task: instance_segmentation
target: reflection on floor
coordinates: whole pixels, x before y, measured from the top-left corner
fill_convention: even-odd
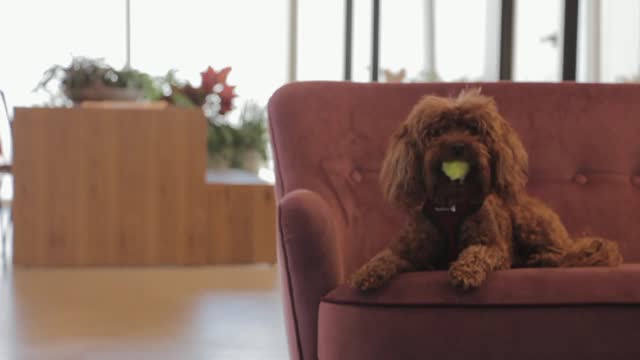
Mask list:
[[[243,359],[287,359],[287,354],[276,270],[274,266],[229,266],[224,267],[128,269],[61,269],[57,270],[6,268],[0,271],[0,359],[137,359]]]

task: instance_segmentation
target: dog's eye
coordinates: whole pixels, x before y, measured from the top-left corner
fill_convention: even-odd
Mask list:
[[[477,126],[475,125],[469,125],[467,126],[467,130],[471,135],[475,135],[474,136],[479,134],[479,130]]]

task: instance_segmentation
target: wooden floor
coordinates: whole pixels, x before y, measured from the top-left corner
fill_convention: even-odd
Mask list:
[[[50,270],[3,267],[0,271],[0,359],[12,360],[35,359],[59,360],[92,359],[227,359],[231,360],[272,359],[287,359],[287,353],[282,310],[275,267],[267,265],[190,268],[101,269],[78,270],[74,269]]]

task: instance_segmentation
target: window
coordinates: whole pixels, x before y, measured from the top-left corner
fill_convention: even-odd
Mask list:
[[[620,0],[616,1],[601,1],[600,56],[600,81],[608,82],[629,80],[635,77],[638,82],[640,58],[640,24],[638,20],[640,16],[640,2],[633,0]]]
[[[372,42],[372,1],[353,0],[353,20],[352,65],[352,80],[363,82],[367,82],[371,80],[371,64]]]
[[[297,53],[298,61],[297,74],[298,80],[343,80],[344,52],[344,11],[345,7],[344,0],[326,0],[322,1],[312,0],[299,0],[298,9],[298,32]]]
[[[440,0],[435,2],[435,41],[436,69],[441,79],[445,81],[477,81],[486,79],[485,72],[485,64],[487,44],[487,2],[492,0]]]
[[[180,2],[161,2],[150,0],[131,0],[131,19],[132,27],[131,44],[132,50],[131,61],[133,67],[155,75],[162,75],[172,68],[178,70],[178,76],[199,85],[199,73],[210,65],[216,70],[228,66],[233,67],[227,82],[237,86],[235,105],[239,109],[244,101],[253,100],[264,106],[273,92],[286,81],[287,33],[287,0],[262,1],[258,0],[220,1],[196,0],[184,0]],[[232,111],[231,118],[238,116],[239,111]]]
[[[387,1],[381,1],[380,10],[380,70],[379,79],[383,81],[392,79],[386,79],[385,69],[390,76],[400,76],[403,71],[407,80],[414,79],[422,81],[421,74],[425,67],[425,59],[429,46],[425,40],[425,12],[423,0],[406,0],[401,2]]]
[[[487,58],[487,37],[495,34],[487,32],[487,23],[488,3],[496,0],[433,0],[433,8],[429,6],[430,1],[420,0],[407,0],[401,2],[381,1],[380,22],[380,79],[385,80],[385,70],[398,81],[404,71],[406,81],[476,81],[490,78],[484,69]],[[356,44],[363,41],[356,36]],[[434,32],[433,37],[430,36],[430,31]],[[432,61],[431,54],[435,54]],[[371,41],[369,36],[366,40]]]
[[[564,12],[564,1],[558,0],[537,1],[515,0],[514,68],[513,79],[517,81],[559,81],[561,77],[562,51],[562,24]]]
[[[30,0],[21,0],[3,4],[0,13],[0,28],[2,51],[0,58],[0,86],[6,93],[7,101],[14,105],[24,106],[43,103],[48,98],[45,93],[32,93],[43,73],[49,67],[55,64],[66,65],[71,62],[71,56],[85,56],[101,58],[114,66],[119,67],[124,65],[126,56],[125,41],[125,11],[124,2],[104,0],[78,1],[72,0],[41,1]]]

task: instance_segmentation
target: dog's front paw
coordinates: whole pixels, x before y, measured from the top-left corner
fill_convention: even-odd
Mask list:
[[[389,276],[385,273],[383,269],[372,267],[366,267],[354,273],[349,282],[349,285],[353,288],[359,289],[360,291],[367,292],[375,290],[381,288],[387,281]]]
[[[471,266],[459,263],[455,263],[450,266],[449,273],[450,283],[456,288],[466,291],[475,289],[481,286],[486,279],[487,275],[483,269],[476,266]]]
[[[526,261],[526,266],[531,267],[555,267],[560,265],[565,256],[565,253],[557,252],[550,252],[531,254]]]

